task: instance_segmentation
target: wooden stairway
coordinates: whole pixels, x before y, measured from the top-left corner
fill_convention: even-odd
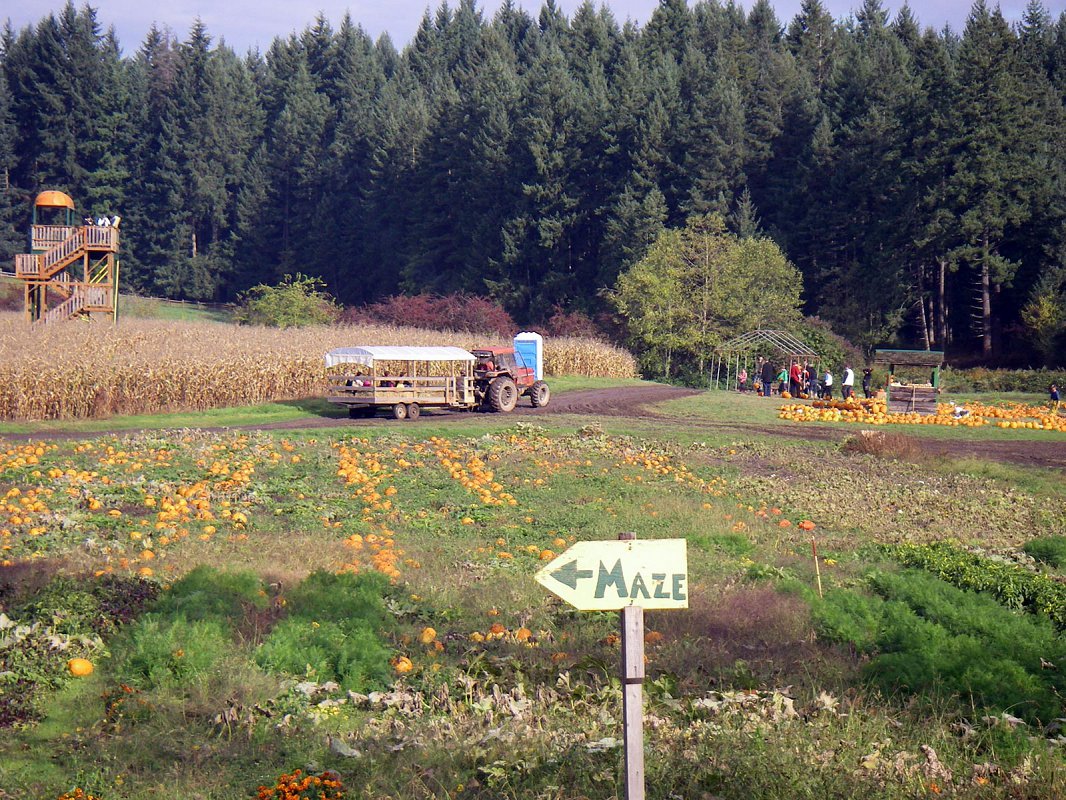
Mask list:
[[[49,280],[54,276],[91,252],[116,252],[118,248],[118,230],[112,227],[90,226],[68,228],[70,235],[44,252],[32,255],[20,254],[15,257],[16,277],[24,279]]]
[[[49,324],[84,314],[115,313],[114,291],[117,269],[114,255],[118,250],[118,228],[103,225],[69,226],[33,225],[31,236],[33,253],[15,255],[15,276],[25,281],[27,312],[33,324]]]

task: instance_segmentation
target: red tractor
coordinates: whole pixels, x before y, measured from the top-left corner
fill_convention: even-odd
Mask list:
[[[520,396],[528,396],[534,408],[546,406],[550,399],[550,389],[544,381],[535,379],[535,369],[526,365],[513,347],[487,347],[471,351],[477,360],[474,367],[475,393],[483,409],[507,413],[514,409]]]

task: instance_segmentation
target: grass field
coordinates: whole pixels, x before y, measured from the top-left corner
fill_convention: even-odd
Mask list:
[[[0,445],[0,735],[0,796],[54,798],[78,789],[102,799],[280,797],[279,780],[296,769],[342,782],[348,798],[612,798],[618,796],[621,733],[616,614],[575,612],[551,598],[531,577],[542,564],[578,540],[614,539],[620,533],[688,539],[691,608],[648,614],[646,727],[649,798],[1060,797],[1066,789],[1060,732],[1066,648],[1058,623],[1066,548],[1066,502],[1061,481],[1023,467],[899,461],[848,452],[835,443],[774,436],[777,402],[713,393],[666,403],[671,419],[467,416],[345,429],[202,432],[194,426],[238,423],[267,413],[292,421],[327,412],[313,403],[111,422],[152,431]],[[699,424],[728,418],[761,426],[758,434]],[[605,385],[602,380],[568,379],[552,386],[558,393]],[[76,656],[95,665],[89,677],[70,678],[66,664]],[[961,437],[1023,435],[1023,431],[948,429]],[[819,548],[820,598],[811,539]]]

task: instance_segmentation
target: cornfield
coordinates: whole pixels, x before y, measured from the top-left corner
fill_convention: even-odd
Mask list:
[[[0,313],[0,419],[68,419],[180,410],[199,410],[322,395],[326,388],[323,353],[337,347],[359,345],[456,345],[467,347],[505,343],[497,338],[381,325],[323,326],[285,330],[235,326],[208,322],[171,322],[159,320],[124,320],[116,328],[106,324],[73,322],[30,329],[19,313]],[[629,378],[637,373],[633,356],[620,348],[581,338],[545,339],[545,372],[550,376],[564,374]]]

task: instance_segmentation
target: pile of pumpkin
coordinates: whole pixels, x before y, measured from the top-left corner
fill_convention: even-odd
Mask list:
[[[968,403],[957,407],[969,413],[957,417],[955,405],[939,403],[936,415],[921,415],[914,413],[889,413],[883,400],[853,398],[848,400],[817,400],[810,404],[791,404],[782,406],[779,411],[779,418],[797,422],[843,422],[870,425],[937,425],[957,427],[980,427],[995,423],[1000,428],[1066,431],[1066,416],[1052,414],[1052,410],[1045,406],[1032,406],[1020,403],[1013,403],[1003,406],[990,406],[977,403]]]

